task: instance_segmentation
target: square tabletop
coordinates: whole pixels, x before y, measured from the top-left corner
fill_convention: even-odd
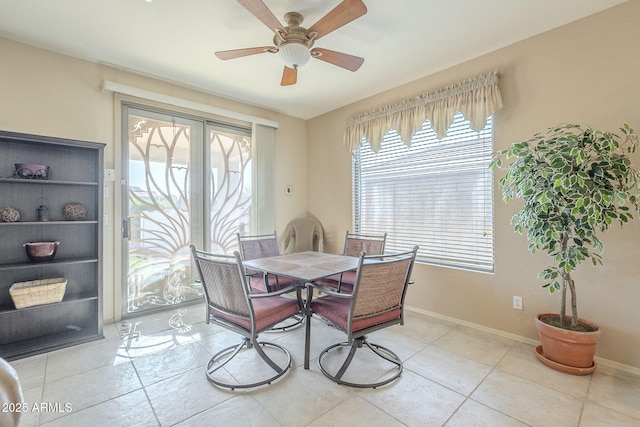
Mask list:
[[[355,257],[310,251],[302,252],[249,260],[243,261],[244,266],[248,268],[278,275],[285,276],[309,282],[328,276],[348,271],[357,269],[359,258]]]

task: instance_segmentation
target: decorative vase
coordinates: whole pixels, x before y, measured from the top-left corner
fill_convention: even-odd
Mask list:
[[[39,204],[36,210],[37,212],[37,221],[42,222],[50,221],[49,220],[49,211],[48,204],[49,202],[47,198],[42,197],[37,200],[37,203],[42,203],[40,204]]]
[[[591,373],[595,369],[596,365],[594,359],[597,344],[601,335],[601,331],[598,326],[590,322],[580,319],[578,321],[594,328],[594,332],[586,332],[574,331],[550,325],[541,320],[547,317],[558,317],[558,314],[552,313],[543,313],[536,316],[535,323],[541,340],[543,357],[548,360],[555,363],[546,364],[556,369],[569,373],[580,375]]]

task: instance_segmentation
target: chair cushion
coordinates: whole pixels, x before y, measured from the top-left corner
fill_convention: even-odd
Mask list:
[[[339,274],[328,276],[320,280],[329,280],[337,282],[341,282],[342,284],[355,285],[356,272],[355,270],[353,271],[348,271],[341,274]]]
[[[327,277],[315,280],[314,283],[321,286],[325,286],[330,288],[337,289],[338,287],[338,280],[333,278],[335,277],[333,276],[327,276]]]
[[[251,276],[249,282],[251,289],[257,291],[264,293],[266,293],[267,292],[265,283],[264,279],[262,275],[258,275],[260,276]]]
[[[311,306],[311,310],[321,316],[327,319],[343,330],[347,331],[347,322],[351,300],[347,298],[343,298],[329,296],[322,297],[312,300]],[[352,324],[352,332],[358,331],[380,324],[399,319],[401,315],[401,308],[366,318],[354,320]]]
[[[296,299],[279,296],[252,299],[256,322],[256,331],[259,332],[269,328],[274,325],[300,312],[300,308]],[[210,308],[210,313],[215,317],[221,317],[249,331],[251,328],[251,322],[247,319],[245,319],[220,312],[214,308]]]
[[[322,278],[315,281],[318,285],[324,286],[340,290],[340,292],[345,293],[351,293],[355,282],[356,271],[349,271],[342,273],[342,278],[340,274],[333,275]]]
[[[269,285],[272,291],[281,289],[294,284],[298,283],[296,280],[285,276],[277,276],[269,273],[268,277]],[[267,291],[264,279],[262,275],[256,275],[250,277],[250,287],[255,290],[266,293]]]
[[[347,271],[342,274],[342,284],[345,285],[349,285],[353,286],[355,284],[356,272],[357,271]]]

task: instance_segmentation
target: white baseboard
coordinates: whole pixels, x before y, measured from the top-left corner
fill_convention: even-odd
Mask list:
[[[437,313],[405,305],[407,310],[464,326],[520,342],[535,346],[540,345],[540,341],[496,329],[491,328]],[[595,359],[599,364],[610,367],[636,375],[640,375],[640,368],[635,367],[599,357],[596,356]]]

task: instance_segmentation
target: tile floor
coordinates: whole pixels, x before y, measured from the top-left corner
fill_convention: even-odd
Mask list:
[[[600,365],[593,375],[582,377],[563,374],[546,367],[536,360],[532,346],[413,312],[407,311],[405,324],[371,334],[371,341],[393,348],[405,362],[402,376],[396,382],[378,389],[356,389],[335,384],[324,377],[313,358],[310,371],[303,370],[304,327],[285,332],[263,334],[262,339],[279,342],[291,351],[294,365],[288,374],[270,385],[248,391],[232,392],[214,387],[205,379],[205,366],[212,354],[235,339],[233,334],[203,322],[204,306],[197,306],[106,325],[104,340],[11,362],[19,373],[26,403],[41,409],[24,412],[20,426],[92,426],[281,426],[585,426],[640,426],[640,377]],[[312,357],[331,343],[341,341],[344,336],[315,318],[312,324]]]

